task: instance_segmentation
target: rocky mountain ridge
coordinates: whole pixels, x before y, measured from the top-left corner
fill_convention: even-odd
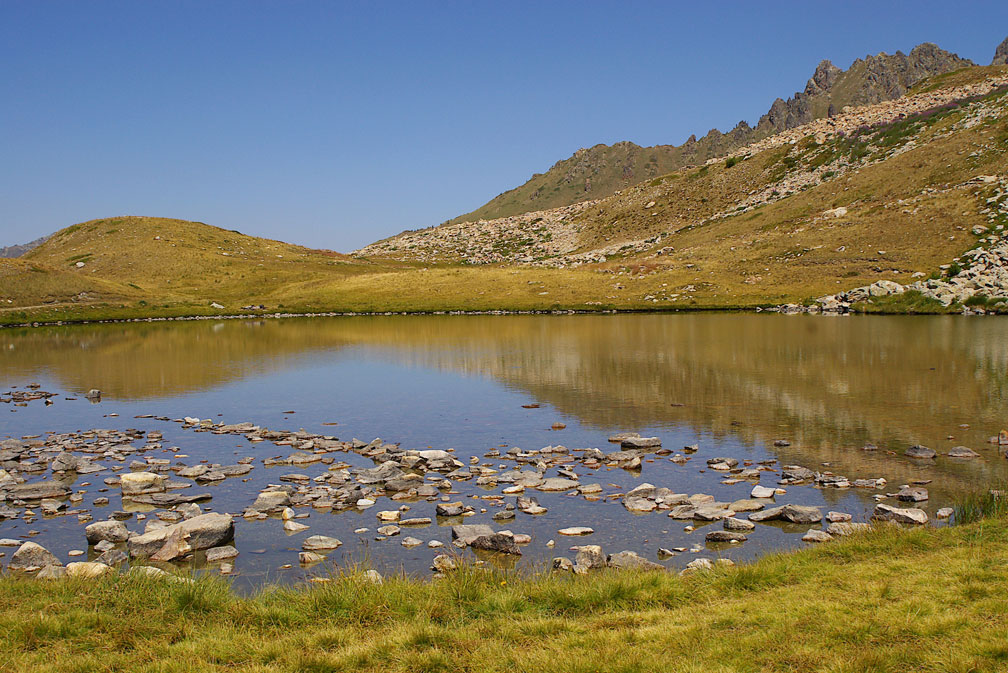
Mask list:
[[[582,232],[597,205],[617,198],[629,209],[657,216],[656,200],[661,198],[660,187],[652,188],[649,183],[618,192],[609,198],[496,219],[453,223],[406,233],[367,246],[353,253],[365,256],[390,257],[423,263],[460,262],[467,264],[518,264],[561,268],[605,261],[613,255],[634,255],[651,250],[653,255],[662,255],[662,244],[675,230],[656,231],[641,237],[610,240],[587,239]],[[743,161],[761,153],[795,146],[807,138],[817,153],[829,154],[855,134],[930,113],[989,94],[1008,85],[1008,73],[1000,72],[961,86],[952,86],[871,105],[844,108],[839,114],[778,133],[733,152],[729,161]],[[881,152],[856,158],[839,156],[830,161],[817,161],[813,169],[785,168],[778,177],[732,199],[708,216],[695,218],[686,225],[693,229],[717,220],[743,214],[763,205],[778,201],[829,180],[836,180],[856,170],[917,147],[915,135],[909,133]],[[1001,107],[977,103],[957,127],[970,128],[990,116],[1002,114]],[[711,159],[708,165],[726,162]]]
[[[923,79],[973,65],[972,61],[962,58],[931,43],[915,46],[907,55],[899,51],[891,55],[883,52],[854,61],[846,71],[827,60],[821,61],[803,89],[786,100],[777,98],[754,127],[743,120],[727,133],[712,128],[704,137],[691,136],[683,144],[642,147],[630,142],[622,142],[609,146],[602,144],[579,150],[569,158],[558,162],[545,173],[535,175],[522,185],[499,195],[480,208],[451,220],[452,223],[482,219],[492,219],[604,197],[626,187],[684,167],[702,164],[776,133],[833,115],[846,106],[871,104],[898,98]]]
[[[49,236],[44,236],[28,243],[3,247],[0,247],[0,258],[15,258],[20,257],[25,254],[36,248],[48,240]]]

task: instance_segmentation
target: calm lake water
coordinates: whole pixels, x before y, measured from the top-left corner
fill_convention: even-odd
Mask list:
[[[264,467],[262,459],[294,452],[268,442],[250,443],[241,436],[197,433],[178,424],[135,416],[197,417],[227,423],[248,421],[276,430],[299,430],[367,441],[377,437],[410,449],[451,448],[467,466],[472,455],[496,470],[508,462],[482,456],[492,448],[557,446],[617,450],[606,438],[623,430],[659,437],[668,450],[700,445],[686,465],[652,454],[639,471],[573,465],[583,483],[600,483],[605,494],[623,493],[643,482],[729,502],[747,497],[754,483],[723,484],[726,475],[707,469],[706,459],[717,456],[829,470],[853,479],[884,477],[889,485],[881,490],[790,485],[777,502],[820,506],[868,520],[877,494],[892,493],[911,481],[929,481],[930,500],[920,505],[931,515],[963,493],[1008,479],[1008,462],[987,439],[1008,425],[1008,321],[997,318],[872,316],[839,318],[746,314],[685,314],[679,315],[374,317],[75,326],[0,331],[0,385],[7,389],[35,384],[58,395],[52,404],[0,405],[0,439],[97,428],[163,431],[165,447],[179,447],[189,466],[203,459],[224,464],[252,456],[255,467],[249,475],[194,489],[211,491],[210,509],[240,515],[262,488],[290,471],[325,474],[326,465]],[[661,561],[676,568],[699,556],[744,559],[771,550],[799,547],[807,526],[758,525],[745,544],[711,549],[704,544],[705,525],[691,532],[661,511],[633,515],[617,499],[593,501],[566,493],[534,493],[549,513],[496,524],[490,516],[500,509],[472,496],[500,495],[501,488],[478,488],[472,480],[456,482],[457,497],[479,512],[465,520],[532,535],[517,564],[537,565],[557,556],[573,557],[572,544],[600,544],[608,553],[629,549],[655,561],[658,548],[703,547]],[[376,512],[401,505],[382,497],[374,508],[333,513],[303,508],[309,530],[288,536],[278,518],[249,522],[236,515],[236,582],[250,586],[266,580],[295,580],[321,571],[299,568],[297,551],[308,534],[333,535],[345,543],[328,558],[338,566],[364,559],[379,570],[426,574],[437,549],[401,546],[402,535],[451,543],[450,526],[434,524],[376,541]],[[81,522],[73,515],[0,520],[0,538],[32,536],[67,563],[70,549],[87,549]],[[74,488],[87,492],[78,506],[100,520],[122,507],[118,487],[104,487],[103,478],[128,470],[128,463],[76,478]],[[901,454],[916,443],[939,451],[935,461],[914,461]],[[596,533],[578,539],[556,535],[559,527],[589,525]],[[411,501],[409,516],[434,518],[434,501]],[[971,460],[950,459],[943,453],[962,444],[982,454]],[[349,453],[334,456],[357,466],[373,466],[368,459]],[[104,391],[101,404],[91,404],[81,395],[92,387]],[[760,483],[774,486],[779,475],[767,472]],[[101,494],[111,499],[103,508],[91,504]],[[130,520],[129,529],[139,531],[144,523]]]

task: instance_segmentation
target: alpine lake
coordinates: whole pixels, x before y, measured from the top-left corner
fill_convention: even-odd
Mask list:
[[[694,517],[689,510],[723,509],[738,519],[790,503],[849,515],[854,523],[870,521],[878,504],[924,510],[930,525],[948,525],[938,513],[963,495],[1008,482],[1008,461],[996,435],[1008,425],[1008,321],[994,317],[928,316],[792,316],[746,313],[416,316],[208,320],[0,329],[0,536],[7,561],[24,539],[43,545],[65,563],[99,558],[103,552],[86,541],[85,526],[115,517],[134,535],[174,524],[196,511],[233,514],[235,556],[210,562],[202,548],[169,561],[129,560],[189,572],[224,572],[246,591],[270,582],[299,582],[356,567],[429,578],[433,559],[442,554],[529,570],[548,568],[555,557],[574,558],[577,545],[599,545],[609,554],[626,550],[675,570],[698,558],[741,560],[803,546],[809,529],[825,530],[829,522],[797,523],[778,517],[759,522],[735,542],[708,542],[706,533],[724,529],[724,516]],[[453,526],[481,524],[514,533],[510,554],[453,544]],[[120,476],[132,471],[160,475],[151,488],[160,498],[124,497]],[[305,540],[316,535],[337,538],[341,546],[302,557]],[[42,502],[16,495],[41,482],[66,491]],[[594,532],[571,537],[559,530],[584,526]],[[757,484],[772,491],[771,497],[751,498]],[[284,492],[265,507],[259,493]],[[916,492],[911,503],[897,493]]]

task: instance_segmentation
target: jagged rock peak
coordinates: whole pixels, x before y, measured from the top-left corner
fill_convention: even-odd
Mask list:
[[[808,96],[830,90],[838,77],[843,71],[832,63],[830,60],[823,60],[818,65],[813,75],[809,80],[806,86],[805,92]]]
[[[991,65],[1008,65],[1008,36],[997,48]]]

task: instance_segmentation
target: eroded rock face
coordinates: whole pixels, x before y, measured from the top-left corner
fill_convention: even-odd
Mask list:
[[[1006,38],[996,49],[994,57],[992,61],[992,65],[1008,65],[1008,38]]]
[[[216,513],[208,513],[127,539],[127,547],[131,556],[135,558],[144,558],[151,557],[162,549],[174,533],[193,550],[202,550],[223,545],[234,538],[234,522],[232,516]]]

